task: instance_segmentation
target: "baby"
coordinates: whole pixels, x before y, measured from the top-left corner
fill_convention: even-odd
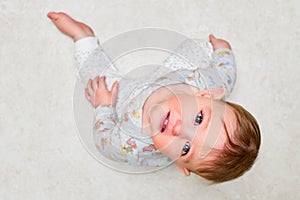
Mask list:
[[[49,12],[48,16],[59,30],[73,39],[76,51],[75,55],[80,78],[86,86],[85,93],[86,98],[95,109],[95,115],[94,138],[96,147],[106,157],[113,160],[127,163],[131,165],[150,166],[164,166],[173,162],[187,177],[192,172],[214,182],[224,182],[238,177],[251,168],[258,154],[261,140],[259,127],[254,117],[240,105],[224,101],[225,95],[229,96],[235,82],[235,64],[230,44],[226,41],[210,34],[209,38],[213,52],[209,55],[204,53],[203,47],[198,40],[186,40],[178,51],[182,52],[187,51],[194,52],[194,57],[201,60],[203,56],[211,60],[209,68],[201,69],[198,65],[194,68],[178,56],[173,55],[168,58],[165,63],[150,75],[146,83],[134,80],[123,79],[101,48],[91,28],[84,24],[73,19],[64,13]],[[202,51],[202,55],[196,53]]]

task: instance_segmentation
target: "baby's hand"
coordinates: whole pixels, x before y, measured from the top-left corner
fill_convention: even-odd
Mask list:
[[[213,49],[214,51],[221,48],[226,48],[231,49],[231,48],[230,44],[226,41],[222,39],[216,38],[214,35],[210,34],[209,37],[209,39],[213,47]]]
[[[116,103],[118,91],[118,83],[116,80],[114,83],[111,91],[108,90],[105,81],[106,77],[104,76],[100,77],[98,76],[93,79],[94,80],[90,79],[88,82],[87,86],[85,90],[85,96],[86,98],[92,105],[95,108],[101,105],[102,106],[108,106],[113,105],[113,107]]]

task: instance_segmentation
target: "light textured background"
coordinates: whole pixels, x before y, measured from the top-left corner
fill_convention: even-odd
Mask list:
[[[0,0],[0,113],[0,199],[160,199],[300,199],[299,190],[300,186],[299,117],[300,67],[300,37],[299,10],[300,4],[299,0],[253,1],[205,1],[201,0],[185,1],[120,1],[109,1],[91,0],[81,1],[65,0],[28,1],[14,0]],[[73,55],[73,45],[70,39],[58,32],[46,17],[46,12],[53,11],[63,11],[91,25],[102,41],[122,32],[143,27],[159,27],[178,31],[190,37],[204,38],[211,32],[230,41],[234,50],[238,67],[238,79],[231,100],[240,103],[251,111],[260,123],[263,141],[259,158],[253,169],[241,178],[227,183],[210,186],[196,176],[186,178],[174,167],[151,174],[141,175],[132,175],[116,172],[99,164],[83,148],[76,134],[76,127],[73,120],[72,97],[75,78]]]

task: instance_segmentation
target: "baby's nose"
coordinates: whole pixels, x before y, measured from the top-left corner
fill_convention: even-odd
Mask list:
[[[177,120],[174,125],[172,131],[172,135],[175,136],[179,135],[180,133],[181,125],[181,123],[182,125],[181,120]]]

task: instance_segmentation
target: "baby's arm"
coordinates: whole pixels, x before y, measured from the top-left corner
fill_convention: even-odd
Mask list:
[[[235,61],[231,48],[230,44],[225,40],[214,37],[216,36],[210,35],[209,38],[212,45],[214,51],[212,55],[212,68],[217,71],[219,76],[223,83],[227,91],[227,96],[232,90],[235,82],[236,76],[236,66]]]
[[[216,50],[222,48],[226,48],[230,49],[231,48],[228,42],[224,40],[216,38],[212,35],[209,36],[210,43],[203,39],[187,39],[183,41],[180,45],[164,62],[163,67],[171,70],[171,71],[184,69],[193,70],[209,68],[212,54]]]
[[[113,108],[116,103],[118,88],[118,82],[114,83],[111,91],[108,90],[105,82],[106,78],[97,76],[93,79],[90,79],[85,90],[85,95],[88,101],[92,104],[95,109],[94,116],[94,139],[96,147],[101,153],[101,154],[110,159],[117,161],[126,161],[126,157],[121,147],[121,141],[120,130],[117,124],[117,117],[115,112]]]

